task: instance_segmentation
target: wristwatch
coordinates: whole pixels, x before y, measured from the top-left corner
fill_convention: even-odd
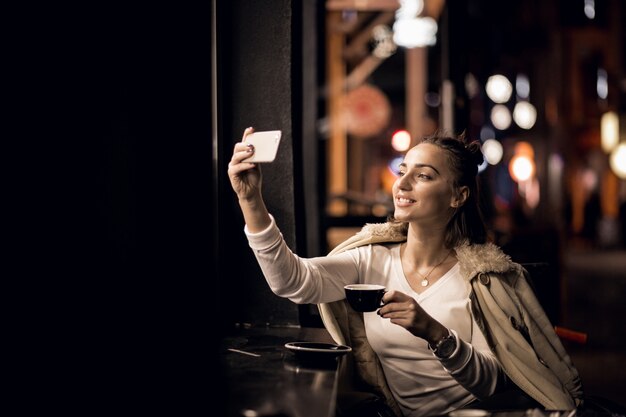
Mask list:
[[[436,346],[432,347],[429,343],[429,347],[438,358],[443,359],[449,358],[455,350],[457,346],[456,339],[452,333],[448,330],[449,334],[437,342]]]

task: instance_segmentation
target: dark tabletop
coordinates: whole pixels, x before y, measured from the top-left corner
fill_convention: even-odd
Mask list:
[[[337,368],[345,356],[329,357],[325,355],[321,361],[315,355],[312,360],[298,356],[284,346],[289,342],[312,342],[333,343],[327,330],[319,328],[282,327],[253,327],[235,329],[221,341],[220,350],[221,376],[219,390],[227,417],[334,417],[337,398]],[[615,416],[626,417],[622,408],[608,407],[601,401],[597,400],[584,409],[563,411],[548,411],[536,409],[522,410],[490,410],[490,417],[608,417]]]
[[[337,385],[336,376],[337,365],[342,356],[324,357],[320,360],[311,360],[301,358],[285,347],[285,343],[306,341],[332,343],[332,340],[325,329],[289,327],[241,328],[222,340],[220,352],[220,362],[224,379],[223,390],[227,404],[227,413],[229,417],[283,416],[300,417],[334,417]]]

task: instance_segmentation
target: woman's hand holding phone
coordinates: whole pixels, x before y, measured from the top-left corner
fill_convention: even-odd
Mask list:
[[[233,189],[237,195],[244,218],[249,231],[253,233],[261,231],[268,227],[271,222],[271,220],[264,203],[261,192],[262,177],[259,163],[248,162],[250,157],[256,154],[255,144],[248,142],[248,137],[254,133],[254,128],[246,128],[243,134],[242,141],[235,144],[233,154],[228,165],[228,174]]]
[[[273,162],[276,156],[280,142],[282,134],[281,130],[269,131],[253,132],[245,136],[243,140],[245,144],[251,144],[254,148],[254,152],[252,156],[244,160],[244,162],[265,163]]]

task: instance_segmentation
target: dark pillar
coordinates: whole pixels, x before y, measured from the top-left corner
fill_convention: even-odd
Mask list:
[[[259,130],[281,129],[283,134],[276,161],[262,166],[264,196],[269,210],[274,216],[289,246],[296,251],[306,245],[302,208],[304,204],[302,185],[303,172],[302,151],[309,146],[301,141],[314,139],[312,111],[303,100],[304,95],[315,92],[304,92],[303,84],[310,83],[311,68],[304,69],[302,10],[302,2],[286,0],[267,2],[238,1],[218,2],[216,27],[217,69],[216,87],[218,118],[214,143],[217,149],[216,171],[217,207],[214,236],[217,247],[217,276],[213,278],[220,289],[220,302],[223,310],[229,312],[220,318],[225,326],[248,323],[252,325],[286,325],[298,324],[298,306],[271,293],[243,233],[244,222],[226,173],[234,143],[240,140],[243,130],[250,125]],[[307,119],[303,120],[303,108],[307,108]],[[307,24],[308,30],[314,30],[314,26]],[[303,125],[309,133],[303,133]]]

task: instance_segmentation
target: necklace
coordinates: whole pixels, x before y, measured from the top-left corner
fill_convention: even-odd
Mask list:
[[[420,272],[416,270],[417,274],[423,277],[422,281],[420,283],[422,287],[425,287],[429,285],[429,281],[428,278],[435,269],[442,264],[448,258],[452,251],[451,249],[444,258],[437,264],[425,275],[421,274]]]

